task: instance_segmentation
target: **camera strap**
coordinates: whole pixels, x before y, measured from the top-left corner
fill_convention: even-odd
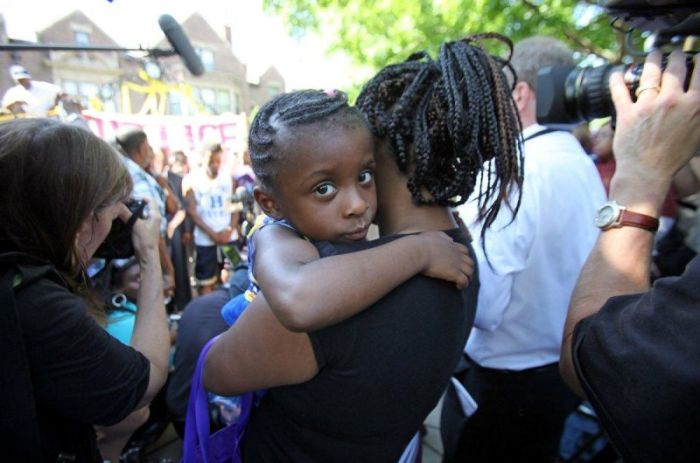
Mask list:
[[[530,135],[529,136],[524,138],[523,141],[525,142],[546,134],[557,132],[565,132],[562,130],[557,129],[553,128],[549,128],[549,127]]]
[[[41,440],[35,404],[31,373],[14,294],[32,283],[54,272],[53,267],[45,263],[37,262],[20,253],[0,253],[0,340],[2,340],[3,364],[6,374],[0,375],[0,386],[3,415],[0,419],[0,433],[4,436],[14,435],[9,452],[11,461],[15,456],[24,461],[41,461],[43,456],[40,445]]]

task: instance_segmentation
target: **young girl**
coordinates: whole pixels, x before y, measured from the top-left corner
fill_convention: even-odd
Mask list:
[[[358,315],[321,330],[297,334],[283,328],[267,306],[266,287],[235,324],[215,343],[206,357],[204,384],[212,391],[229,395],[271,387],[253,412],[243,440],[244,461],[396,461],[425,418],[438,402],[462,353],[475,316],[478,286],[475,281],[460,292],[442,281],[416,275]],[[408,239],[419,231],[446,231],[453,239],[469,244],[455,223],[449,207],[466,199],[473,192],[482,163],[493,158],[496,168],[483,202],[490,207],[500,207],[520,173],[517,146],[519,130],[510,91],[499,62],[467,40],[442,45],[439,60],[417,53],[405,62],[385,68],[362,89],[361,108],[368,117],[375,137],[379,240],[335,245],[334,250],[352,254],[376,245],[380,248]],[[365,288],[351,279],[339,290],[359,295]],[[333,134],[315,128],[319,136],[324,135],[329,144],[334,141]],[[277,141],[287,132],[280,128],[269,137]],[[331,185],[327,190],[340,195],[344,190]],[[276,116],[265,118],[275,128]],[[323,263],[334,256],[313,263]]]
[[[391,243],[364,251],[320,260],[318,250],[312,242],[348,242],[364,240],[377,208],[374,174],[375,166],[371,133],[364,118],[359,111],[348,106],[346,95],[341,92],[305,90],[280,95],[263,106],[252,124],[249,141],[250,158],[259,183],[254,192],[256,200],[269,219],[260,224],[249,243],[249,272],[252,284],[250,290],[225,306],[221,313],[229,324],[233,323],[260,287],[276,316],[290,330],[305,331],[314,330],[348,318],[366,308],[412,276],[419,273],[453,282],[461,289],[468,284],[473,271],[473,263],[465,246],[454,242],[447,235],[438,232],[410,235]],[[352,291],[347,284],[348,280],[363,291]]]

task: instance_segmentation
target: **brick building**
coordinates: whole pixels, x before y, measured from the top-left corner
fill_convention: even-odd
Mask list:
[[[7,71],[12,64],[19,63],[26,67],[35,79],[53,82],[60,86],[69,94],[79,96],[86,108],[108,112],[172,115],[243,113],[247,114],[276,94],[285,91],[285,79],[273,65],[255,82],[249,82],[246,66],[231,52],[230,29],[219,35],[200,14],[195,13],[182,23],[182,27],[203,62],[205,74],[198,77],[191,75],[178,57],[160,58],[157,63],[133,53],[117,52],[76,51],[7,52],[0,53],[0,92],[14,85]],[[45,44],[95,45],[119,47],[119,45],[81,11],[74,11],[37,34],[38,42]],[[6,36],[4,20],[0,15],[0,43],[14,42]],[[163,39],[156,48],[170,48],[167,40]]]

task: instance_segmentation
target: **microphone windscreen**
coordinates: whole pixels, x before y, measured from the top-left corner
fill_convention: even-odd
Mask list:
[[[175,19],[171,15],[165,14],[160,16],[158,21],[161,28],[170,44],[183,61],[190,73],[196,76],[204,74],[204,68],[200,58],[195,51],[185,33]]]

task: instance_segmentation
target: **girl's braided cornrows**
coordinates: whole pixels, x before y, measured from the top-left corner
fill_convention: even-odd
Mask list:
[[[283,144],[278,135],[281,130],[286,127],[307,125],[322,122],[326,122],[330,124],[348,122],[358,122],[366,126],[366,122],[363,115],[356,109],[348,106],[346,94],[339,91],[303,90],[280,94],[262,106],[251,124],[248,143],[249,151],[252,167],[260,183],[265,186],[272,187],[272,179],[275,173],[276,162],[282,159],[285,155]]]

